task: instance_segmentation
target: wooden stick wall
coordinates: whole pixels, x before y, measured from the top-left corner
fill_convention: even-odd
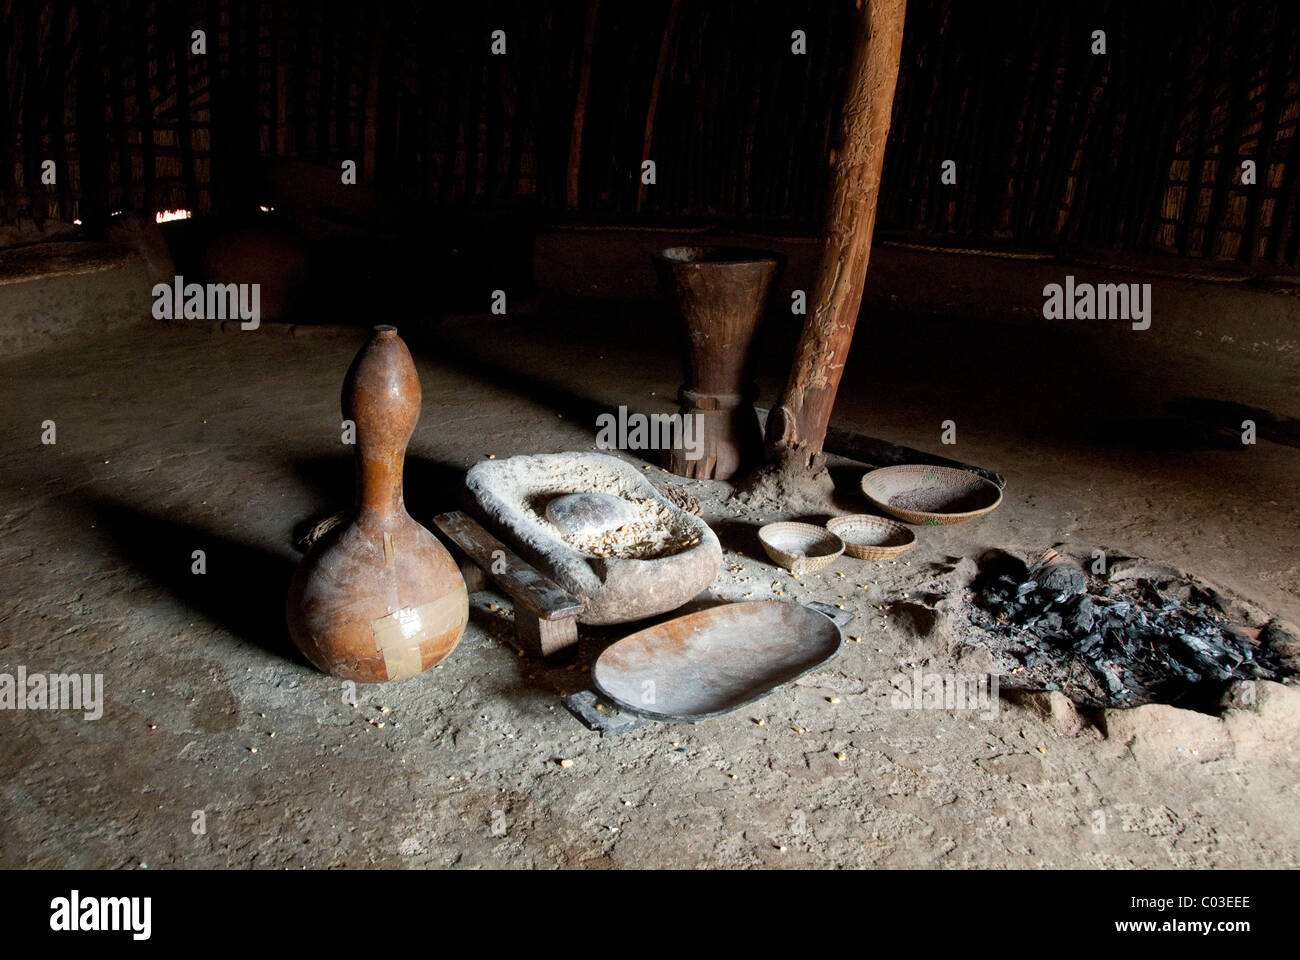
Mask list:
[[[260,163],[281,156],[333,166],[354,159],[361,181],[416,204],[493,208],[528,207],[544,218],[636,222],[686,218],[797,232],[814,232],[821,220],[851,4],[690,0],[422,3],[411,0],[144,0],[1,0],[0,167],[0,216],[96,220],[116,209],[184,208],[218,213],[244,209],[257,197]],[[915,0],[909,6],[877,233],[958,246],[1115,249],[1290,266],[1300,257],[1300,137],[1300,13],[1292,2],[1043,4],[1040,0]],[[642,160],[655,160],[656,183],[641,183]],[[791,52],[794,30],[806,32],[807,55]],[[1245,159],[1256,163],[1256,184],[1241,183]],[[1092,53],[1094,30],[1105,31],[1106,55]],[[955,162],[956,184],[939,180],[945,160]],[[491,52],[495,30],[505,31],[506,54]],[[192,52],[194,30],[205,31],[206,54]],[[45,160],[55,161],[56,184],[41,180]]]

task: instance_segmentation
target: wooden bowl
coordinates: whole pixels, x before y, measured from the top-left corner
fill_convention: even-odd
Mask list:
[[[906,522],[924,525],[940,525],[957,523],[985,515],[995,509],[1002,501],[1002,490],[994,483],[968,471],[942,466],[914,465],[898,465],[870,471],[862,479],[862,489],[868,500],[879,509]]]
[[[916,536],[911,529],[894,521],[871,515],[852,515],[835,518],[827,522],[826,528],[844,541],[846,554],[856,558],[879,561],[893,558],[907,551],[916,544]]]
[[[819,570],[829,565],[845,551],[845,543],[841,538],[825,528],[817,525],[791,522],[779,522],[763,526],[759,531],[759,537],[766,552],[774,562],[796,574],[801,574]]]

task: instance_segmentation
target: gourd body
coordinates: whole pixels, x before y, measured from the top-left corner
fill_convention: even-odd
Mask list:
[[[409,678],[435,665],[455,648],[468,620],[467,588],[452,556],[432,534],[409,516],[403,503],[402,476],[406,448],[420,413],[420,386],[411,355],[393,327],[377,327],[350,367],[342,391],[343,418],[356,424],[357,503],[352,517],[317,542],[302,560],[291,583],[286,610],[291,637],[301,651],[317,668],[342,679],[368,683]]]

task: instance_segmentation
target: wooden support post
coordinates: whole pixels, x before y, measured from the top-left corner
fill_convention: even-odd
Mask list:
[[[586,108],[590,84],[593,51],[600,0],[589,0],[579,67],[578,84],[572,126],[566,180],[566,206],[570,209],[576,209],[580,204],[579,179]]]
[[[871,246],[880,180],[898,73],[906,0],[858,0],[854,53],[841,111],[837,143],[830,156],[833,170],[826,220],[825,243],[809,312],[797,345],[790,376],[778,405],[769,418],[767,436],[770,464],[812,473],[821,469],[823,443],[861,302]]]
[[[378,149],[381,75],[381,65],[384,61],[386,36],[386,29],[381,25],[377,25],[371,37],[371,61],[365,89],[362,137],[363,149],[362,182],[372,186],[376,181],[376,170]],[[328,155],[328,144],[318,144],[318,152],[322,155]],[[320,110],[327,109],[322,101]],[[467,170],[470,165],[467,159]]]
[[[151,85],[150,70],[151,56],[149,26],[146,10],[141,7],[134,26],[136,33],[135,46],[136,72],[134,89],[137,108],[137,122],[141,130],[142,182],[142,209],[145,214],[154,214],[158,211],[155,131],[155,106]],[[159,75],[161,84],[161,69]]]
[[[655,117],[657,110],[662,83],[666,70],[680,7],[680,0],[670,0],[666,21],[661,40],[649,98],[644,129],[643,144],[640,158],[641,162],[650,159],[650,155]],[[635,212],[639,213],[643,210],[647,194],[647,184],[639,179]]]
[[[105,38],[98,8],[78,8],[80,60],[77,71],[76,108],[76,141],[78,153],[78,211],[68,213],[81,219],[88,229],[102,228],[107,218],[108,209],[106,174],[108,164],[107,131],[104,116],[105,94],[103,61]]]
[[[39,223],[48,216],[48,191],[42,180],[41,162],[46,155],[43,145],[45,126],[43,120],[43,103],[40,94],[40,65],[42,50],[39,41],[41,11],[34,4],[23,11],[23,37],[20,58],[19,76],[24,78],[21,82],[23,165],[24,191],[27,197],[28,215]],[[4,171],[5,177],[13,177],[12,166]],[[129,174],[129,169],[121,174],[124,181]]]

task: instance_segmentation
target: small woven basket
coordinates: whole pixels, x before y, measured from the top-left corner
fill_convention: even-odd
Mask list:
[[[891,520],[870,515],[850,515],[832,519],[825,524],[828,530],[842,539],[845,544],[845,553],[855,558],[878,561],[894,558],[907,551],[916,544],[916,536],[910,528]]]
[[[845,551],[845,543],[841,538],[825,528],[817,525],[793,522],[779,522],[766,525],[759,530],[759,538],[767,554],[774,562],[796,574],[813,572],[827,567]]]

